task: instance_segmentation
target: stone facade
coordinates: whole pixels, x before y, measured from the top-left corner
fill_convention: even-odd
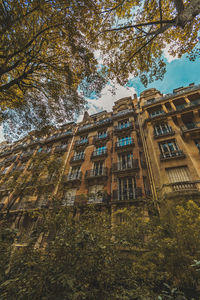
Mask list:
[[[58,129],[53,128],[48,131],[32,132],[23,139],[11,145],[4,143],[0,144],[0,167],[1,171],[0,184],[0,210],[1,214],[9,213],[18,214],[25,211],[48,207],[55,197],[61,200],[61,205],[76,206],[91,204],[109,207],[111,210],[130,205],[142,206],[144,202],[153,203],[159,210],[161,201],[184,195],[200,198],[200,86],[191,85],[188,87],[176,89],[173,93],[164,96],[154,88],[142,92],[138,99],[135,94],[133,100],[130,96],[116,101],[112,112],[103,111],[90,116],[86,111],[82,123],[69,123]]]

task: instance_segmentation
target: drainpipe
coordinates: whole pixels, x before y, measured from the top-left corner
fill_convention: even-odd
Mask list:
[[[66,165],[71,151],[72,147],[74,143],[75,136],[79,127],[77,124],[77,127],[76,127],[74,132],[73,135],[69,148],[69,150],[68,151],[65,159],[60,173],[59,179],[55,188],[54,193],[53,191],[53,196],[56,196],[58,191],[59,186],[61,182],[63,174],[65,170]]]
[[[148,175],[149,173],[150,184],[152,192],[154,205],[157,209],[160,214],[160,209],[158,203],[158,198],[156,189],[155,184],[155,182],[151,165],[151,163],[148,151],[147,144],[145,139],[144,132],[142,126],[140,117],[141,117],[140,111],[138,117],[138,122],[141,136],[142,140],[145,157],[147,165]]]

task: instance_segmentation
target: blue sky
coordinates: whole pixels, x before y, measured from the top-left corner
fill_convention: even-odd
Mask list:
[[[147,88],[151,88],[154,87],[161,91],[163,93],[168,93],[174,91],[172,90],[178,87],[185,86],[186,86],[193,82],[196,84],[200,83],[200,61],[198,60],[191,62],[187,59],[186,55],[185,55],[180,59],[176,59],[170,62],[169,63],[165,57],[165,60],[167,68],[166,67],[167,71],[163,80],[159,80],[149,84]],[[141,82],[140,82],[139,78],[134,78],[129,81],[128,86],[131,87],[135,88],[137,94],[139,97],[140,92],[141,92],[145,89]]]
[[[131,96],[135,93],[139,96],[141,92],[148,88],[152,88],[153,87],[159,90],[162,94],[172,93],[174,89],[182,86],[186,86],[193,82],[196,84],[200,84],[200,61],[198,60],[193,62],[188,59],[186,54],[180,59],[170,56],[166,48],[163,54],[166,64],[166,73],[163,80],[155,81],[147,86],[147,88],[144,87],[139,78],[134,78],[130,79],[128,84],[124,87],[114,83],[115,87],[115,95],[111,91],[111,85],[108,85],[103,89],[100,97],[96,99],[94,95],[87,99],[88,103],[88,109],[89,115],[103,110],[111,111],[115,101],[119,99],[124,97]],[[82,121],[82,116],[79,116],[78,121]]]

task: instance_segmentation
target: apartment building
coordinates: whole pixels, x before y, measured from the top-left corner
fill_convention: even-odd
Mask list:
[[[137,99],[135,95],[135,99],[125,98],[116,101],[112,112],[103,111],[90,116],[85,111],[83,121],[78,124],[70,123],[57,130],[52,129],[49,134],[40,132],[38,136],[33,132],[23,139],[12,145],[2,143],[0,157],[1,175],[0,198],[1,212],[20,212],[49,206],[54,197],[60,199],[61,205],[78,206],[89,204],[95,204],[115,209],[120,206],[135,205],[143,205],[144,198],[150,200],[151,191],[148,182],[148,176],[137,120]]]
[[[126,207],[130,205],[141,206],[152,204],[159,209],[166,200],[184,196],[200,199],[200,86],[192,84],[189,86],[176,89],[172,94],[163,95],[157,89],[148,89],[141,93],[139,98],[136,96],[123,98],[115,102],[112,112],[103,111],[92,115],[85,112],[82,122],[77,124],[72,122],[65,125],[58,129],[52,127],[48,131],[32,132],[21,140],[9,145],[3,142],[0,146],[0,214],[12,214],[20,222],[24,222],[19,217],[24,211],[49,207],[56,197],[60,200],[61,205],[80,207],[86,205],[94,204],[100,207],[106,207],[112,211],[120,207]]]
[[[141,93],[140,98],[140,107],[138,113],[138,118],[141,128],[141,133],[149,171],[151,180],[153,193],[163,205],[166,199],[187,198],[195,198],[200,199],[200,85],[189,84],[189,86],[177,88],[171,94],[163,95],[156,89],[149,89]]]

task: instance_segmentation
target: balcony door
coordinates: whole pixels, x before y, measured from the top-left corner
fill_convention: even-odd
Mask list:
[[[99,162],[95,162],[94,165],[93,171],[95,176],[102,175],[103,171],[103,162],[101,161]]]
[[[136,198],[136,181],[135,177],[128,177],[124,178],[119,178],[118,181],[118,200],[124,201],[128,200],[132,200]]]
[[[119,166],[120,170],[127,169],[127,168],[131,168],[132,164],[133,154],[131,153],[123,153],[118,156]]]

